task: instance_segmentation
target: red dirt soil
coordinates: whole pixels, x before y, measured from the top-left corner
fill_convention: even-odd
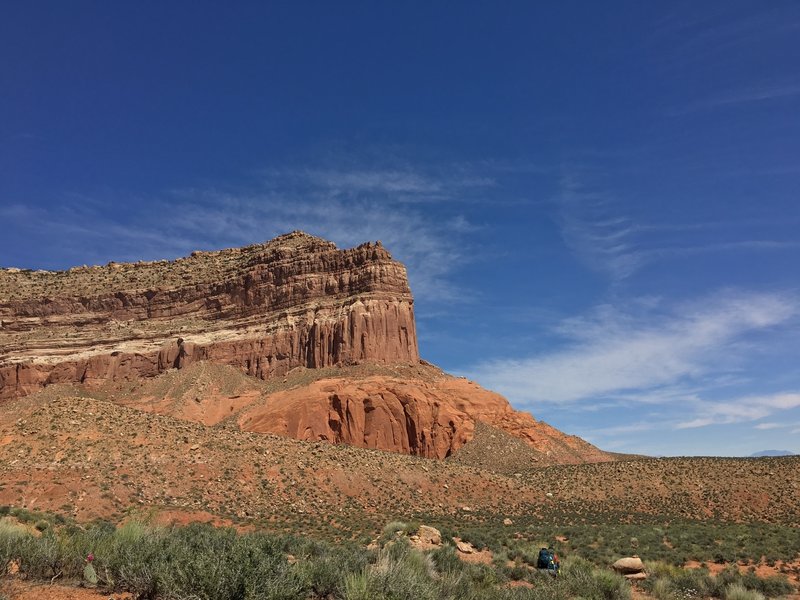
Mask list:
[[[800,560],[791,562],[777,561],[771,566],[763,562],[756,564],[735,563],[739,571],[742,575],[754,567],[756,575],[760,578],[765,578],[777,575],[785,575],[790,582],[797,587],[800,587]],[[717,575],[728,567],[731,563],[704,563],[712,575]],[[703,564],[696,561],[688,561],[683,568],[692,569],[702,568]]]
[[[52,585],[16,580],[0,580],[0,591],[8,596],[9,600],[110,600],[132,600],[133,596],[129,593],[106,593],[96,590],[72,586],[56,584]]]

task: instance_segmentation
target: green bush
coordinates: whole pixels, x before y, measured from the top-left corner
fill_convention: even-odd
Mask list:
[[[344,592],[343,596],[344,600],[373,600],[370,591],[369,572],[365,569],[357,573],[350,573],[345,576],[344,583]]]
[[[730,585],[726,588],[724,596],[725,600],[765,600],[765,596],[759,592],[747,589],[741,584],[736,583]]]
[[[465,564],[462,560],[458,558],[455,548],[450,545],[443,545],[443,546],[431,552],[430,555],[434,563],[436,569],[439,573],[446,574],[457,575],[463,572]]]
[[[408,528],[408,524],[404,522],[400,521],[393,521],[384,526],[382,533],[382,538],[385,542],[395,537],[398,532],[403,532]]]
[[[731,588],[736,592],[741,589],[756,593],[764,597],[781,597],[792,593],[794,588],[784,575],[777,575],[761,579],[754,572],[740,573],[736,565],[730,565],[715,576],[711,576],[707,569],[684,569],[660,563],[646,562],[646,568],[650,578],[641,584],[644,589],[649,591],[660,600],[693,596],[700,596],[718,598],[726,598]]]
[[[658,600],[672,600],[674,597],[673,591],[670,585],[669,580],[665,579],[659,579],[652,582],[651,586],[649,588],[652,595]]]
[[[629,600],[631,596],[631,591],[630,586],[624,578],[617,574],[610,571],[602,570],[596,570],[593,575],[590,587],[586,588],[582,587],[578,589],[573,588],[571,591],[578,596],[595,600]]]
[[[746,573],[742,578],[741,583],[748,589],[759,592],[765,596],[770,597],[779,597],[790,594],[795,590],[791,584],[784,575],[775,575],[765,578],[759,578],[753,573]]]
[[[48,521],[44,520],[40,520],[35,523],[35,529],[41,532],[42,532],[49,528],[50,527],[50,523]]]

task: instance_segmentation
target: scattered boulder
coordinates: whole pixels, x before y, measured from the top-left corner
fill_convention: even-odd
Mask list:
[[[513,525],[513,521],[509,518],[505,518],[503,521],[503,523],[505,526],[509,526]]]
[[[477,550],[471,543],[457,539],[455,539],[456,545],[457,550],[462,553],[467,554],[473,554],[477,552]]]
[[[625,579],[626,579],[630,581],[637,581],[647,579],[648,575],[644,572],[643,571],[638,573],[633,573],[624,575]]]
[[[638,580],[645,579],[647,576],[643,562],[637,555],[632,557],[625,557],[618,560],[612,565],[612,569],[621,574],[630,580]]]
[[[493,559],[493,553],[488,549],[479,550],[469,542],[464,541],[457,537],[454,537],[453,540],[456,545],[457,551],[456,555],[461,560],[468,563],[481,564],[491,564]]]
[[[441,535],[440,531],[432,527],[424,525],[420,525],[419,529],[417,534],[421,542],[436,545],[441,545]]]
[[[412,547],[418,550],[428,550],[435,549],[441,546],[442,541],[440,531],[432,527],[424,525],[421,525],[416,534],[410,536],[409,541]]]

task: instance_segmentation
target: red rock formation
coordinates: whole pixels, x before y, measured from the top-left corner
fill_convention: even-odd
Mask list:
[[[296,231],[264,244],[215,252],[198,252],[180,260],[77,268],[62,272],[28,272],[15,269],[0,270],[0,401],[29,394],[54,383],[79,383],[91,387],[116,386],[115,381],[145,378],[156,387],[136,395],[128,381],[122,395],[109,394],[122,404],[211,425],[227,418],[236,419],[241,429],[439,458],[447,457],[473,439],[477,421],[506,431],[548,457],[552,453],[562,462],[608,460],[609,456],[577,438],[570,438],[525,413],[516,412],[505,399],[466,380],[448,376],[434,367],[419,364],[412,300],[404,268],[378,243],[341,251],[331,243]],[[300,386],[264,396],[264,388],[239,382],[236,395],[195,387],[188,405],[184,401],[172,403],[154,384],[175,374],[190,388],[209,364],[221,365],[216,380],[283,377],[297,367],[312,369],[367,363],[393,366],[360,365],[361,374],[343,367],[333,379],[301,378]]]
[[[237,422],[242,430],[277,434],[305,440],[318,440],[442,459],[450,455],[472,439],[477,421],[482,421],[517,437],[546,456],[554,455],[547,463],[561,462],[574,463],[611,460],[610,456],[577,437],[565,435],[527,413],[514,410],[504,397],[463,378],[454,378],[430,367],[425,376],[396,378],[378,375],[364,378],[347,377],[323,379],[304,386],[271,394],[265,403],[253,405],[238,413]]]
[[[412,298],[403,265],[393,260],[379,242],[341,251],[334,244],[297,231],[260,245],[214,252],[198,252],[179,260],[76,268],[59,272],[0,270],[0,400],[25,395],[52,383],[78,382],[91,385],[108,380],[150,376],[200,360],[232,365],[249,374],[263,379],[282,375],[298,365],[313,368],[362,362],[414,363],[418,358]]]

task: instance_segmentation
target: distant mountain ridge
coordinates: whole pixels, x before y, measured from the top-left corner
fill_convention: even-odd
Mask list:
[[[767,457],[788,456],[792,456],[796,454],[795,452],[784,450],[764,450],[751,454],[750,457]]]

